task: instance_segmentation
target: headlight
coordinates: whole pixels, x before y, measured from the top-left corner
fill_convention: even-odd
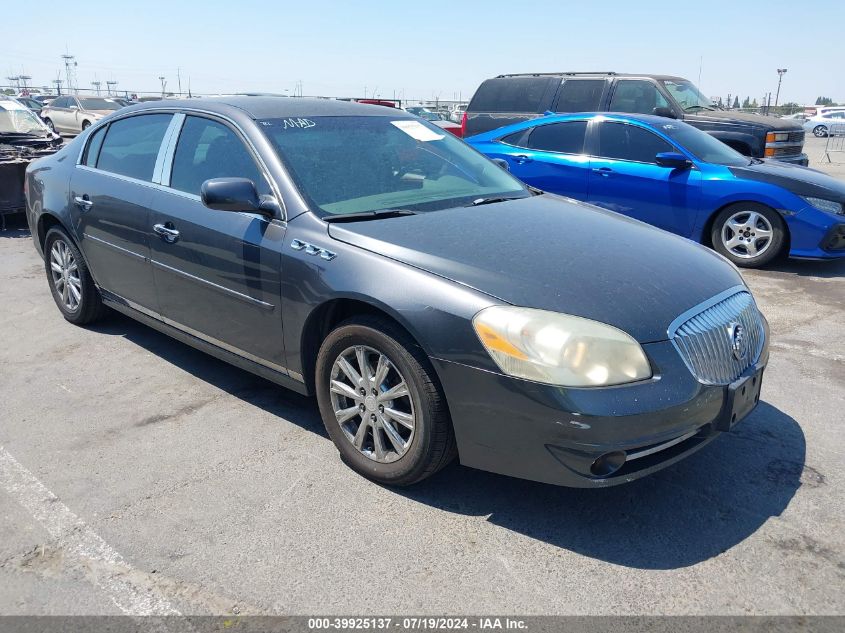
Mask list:
[[[835,201],[814,197],[809,197],[801,196],[807,203],[820,210],[836,214],[843,214],[843,204]]]
[[[508,306],[493,306],[480,311],[473,319],[473,326],[482,343],[501,370],[508,375],[553,385],[579,387],[605,386],[627,383],[652,377],[651,368],[642,348],[632,337],[617,328],[595,321],[579,317],[536,309]]]

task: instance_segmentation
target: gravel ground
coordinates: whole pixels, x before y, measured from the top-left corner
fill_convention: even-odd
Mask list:
[[[235,613],[309,613],[722,614],[844,614],[845,590],[845,357],[841,343],[845,322],[845,263],[793,262],[745,275],[772,327],[771,358],[759,408],[735,430],[687,460],[642,481],[606,490],[571,490],[505,478],[453,465],[427,482],[407,490],[382,489],[342,466],[322,427],[314,402],[228,366],[119,315],[98,326],[82,330],[63,321],[49,295],[42,265],[20,220],[0,235],[0,332],[0,614]]]

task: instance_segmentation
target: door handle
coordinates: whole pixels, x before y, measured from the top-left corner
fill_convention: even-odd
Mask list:
[[[88,194],[84,194],[83,196],[78,196],[74,197],[74,202],[77,207],[84,211],[90,210],[94,203],[89,198]]]
[[[155,224],[153,227],[154,231],[162,238],[162,240],[168,243],[174,243],[178,241],[180,237],[180,232],[174,228],[169,227],[164,224]]]
[[[533,160],[530,156],[522,154],[517,154],[519,155],[514,155],[514,161],[519,164],[524,164],[530,162],[534,161]]]
[[[612,169],[607,167],[603,167],[601,168],[594,168],[591,170],[595,173],[604,177],[607,177],[613,173]]]

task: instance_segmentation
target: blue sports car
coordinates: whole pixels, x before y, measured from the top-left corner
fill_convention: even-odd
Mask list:
[[[741,267],[761,267],[783,253],[793,257],[822,259],[845,257],[845,183],[815,170],[780,162],[745,157],[713,137],[681,121],[648,115],[610,114],[571,114],[545,116],[467,138],[467,142],[489,157],[506,161],[511,172],[530,186],[619,212],[710,246]],[[584,237],[601,242],[601,234]]]

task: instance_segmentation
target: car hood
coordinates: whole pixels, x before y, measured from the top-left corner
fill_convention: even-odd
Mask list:
[[[780,186],[798,195],[818,197],[840,201],[845,201],[845,182],[817,170],[774,160],[765,160],[746,166],[728,168],[736,177]]]
[[[744,283],[735,268],[711,251],[688,240],[612,212],[561,197],[547,194],[506,202],[369,221],[328,225],[331,237],[427,271],[471,287],[507,303],[576,315],[614,325],[643,343],[667,339],[667,327],[680,314],[728,288]]]
[[[755,114],[732,111],[720,111],[702,111],[685,114],[685,119],[692,119],[702,121],[710,121],[728,124],[737,121],[743,122],[774,130],[793,131],[799,131],[803,130],[803,125],[797,121],[759,115]]]

